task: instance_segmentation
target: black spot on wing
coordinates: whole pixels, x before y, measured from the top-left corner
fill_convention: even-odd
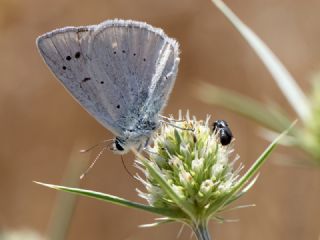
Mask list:
[[[78,58],[76,59],[80,58],[81,54],[80,52],[76,52],[75,54],[75,58]]]

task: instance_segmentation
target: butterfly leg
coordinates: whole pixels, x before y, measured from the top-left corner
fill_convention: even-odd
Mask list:
[[[142,143],[138,146],[137,151],[140,152],[142,150],[146,150],[150,142],[150,137],[148,137],[145,142],[146,143]]]
[[[161,115],[158,116],[163,119],[172,122],[170,121],[177,122],[183,122],[186,120],[180,119],[175,119],[171,117],[168,117]]]
[[[150,137],[148,137],[145,142],[140,144],[137,149],[138,152],[142,151],[140,150],[145,150],[149,144],[150,142]]]
[[[159,120],[159,122],[161,122],[165,124],[167,124],[178,129],[192,131],[196,130],[193,128],[184,128],[171,123],[163,120]]]
[[[145,142],[144,147],[145,148],[149,145],[150,141],[150,137],[148,137]]]

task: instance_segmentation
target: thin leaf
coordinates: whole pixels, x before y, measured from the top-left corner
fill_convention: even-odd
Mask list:
[[[171,187],[166,181],[158,172],[154,167],[152,167],[148,160],[134,149],[131,149],[134,153],[144,165],[148,170],[150,174],[158,183],[160,186],[161,184],[161,189],[165,191],[170,197],[179,207],[182,211],[183,211],[192,219],[193,219],[195,215],[195,211],[193,205],[190,204],[185,201],[179,197]]]
[[[276,131],[281,132],[288,127],[290,122],[286,116],[282,115],[282,119],[287,119],[286,123],[289,123],[286,125],[283,121],[278,121],[279,116],[275,117],[270,111],[266,110],[265,106],[259,102],[253,99],[232,91],[209,84],[202,82],[196,87],[197,95],[202,101],[210,104],[214,104],[225,108],[229,110],[251,119],[256,122],[266,127]],[[282,113],[277,112],[278,116]]]
[[[165,219],[167,220],[163,220],[156,222],[148,224],[144,224],[138,226],[141,228],[145,228],[154,227],[164,224],[176,222],[172,219]]]
[[[268,99],[267,103],[263,105],[265,105],[267,109],[267,110],[277,122],[283,126],[281,132],[291,125],[292,121],[292,119],[286,111],[276,102],[272,100]],[[295,129],[292,129],[292,133],[293,131]]]
[[[226,206],[238,199],[246,193],[254,184],[258,178],[259,177],[259,173],[255,178],[240,191],[235,194],[228,199],[224,204]]]
[[[288,157],[288,155],[281,154],[277,154],[278,156],[275,160],[274,158],[274,163],[277,164],[284,166],[294,167],[307,168],[307,169],[312,168],[319,167],[319,163],[318,165],[316,161],[310,161],[310,158],[304,158],[292,157]]]
[[[287,135],[283,137],[279,143],[280,144],[284,146],[294,146],[301,147],[300,144],[299,139],[296,137],[291,136]],[[259,131],[259,135],[260,135],[266,140],[270,142],[274,140],[273,139],[280,134],[279,133],[265,128],[260,128]]]
[[[239,222],[239,219],[226,219],[222,217],[216,215],[212,217],[214,218],[214,219],[218,221],[218,223],[230,223]]]
[[[241,179],[239,180],[238,184],[234,187],[233,192],[237,192],[246,184],[248,180],[254,176],[258,171],[267,158],[275,148],[278,144],[282,138],[282,137],[286,135],[296,123],[296,120],[289,128],[278,136],[267,148],[260,156]]]
[[[255,183],[257,180],[259,176],[259,172],[250,183],[245,186],[242,190],[243,193],[245,193],[249,191]]]
[[[305,122],[311,115],[311,111],[309,103],[307,98],[294,79],[278,58],[274,54],[264,42],[247,26],[243,22],[220,0],[211,0],[217,7],[234,26],[240,33],[245,39],[261,60],[269,71],[283,94],[301,119]]]
[[[88,197],[93,198],[111,203],[122,206],[138,209],[157,214],[165,216],[172,218],[179,218],[184,215],[182,212],[173,210],[173,209],[162,208],[158,208],[138,203],[134,202],[115,196],[108,194],[103,193],[84,189],[67,187],[63,186],[56,185],[43,183],[35,181],[34,182],[43,186],[71,193]]]
[[[257,205],[253,204],[249,204],[245,205],[241,205],[231,208],[230,208],[223,210],[224,214],[226,212],[237,210],[251,207],[255,207]]]

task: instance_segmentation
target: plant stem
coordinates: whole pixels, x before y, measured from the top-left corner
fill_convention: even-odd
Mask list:
[[[58,194],[52,214],[48,227],[47,234],[47,239],[53,240],[66,239],[69,230],[77,200],[77,196],[73,196],[62,192]],[[84,155],[81,157],[79,155],[79,149],[83,146],[90,144],[85,141],[78,141],[74,146],[69,158],[69,162],[65,171],[64,176],[62,181],[64,185],[70,185],[76,187],[80,186],[80,180],[79,176],[84,172],[88,164],[85,160],[88,157]],[[84,158],[80,160],[79,158]]]
[[[200,222],[202,223],[198,223],[193,226],[193,230],[198,240],[211,240],[211,238],[208,230],[208,226],[206,222]]]

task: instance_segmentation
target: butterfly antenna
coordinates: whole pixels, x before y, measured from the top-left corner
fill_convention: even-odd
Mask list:
[[[107,146],[103,147],[101,151],[100,151],[96,157],[87,169],[80,177],[80,179],[83,179],[85,175],[89,172],[96,162],[107,148]]]
[[[127,166],[126,166],[122,155],[120,155],[123,166],[126,172],[134,179],[136,179],[134,177],[128,169]]]
[[[104,140],[86,149],[84,149],[80,150],[81,153],[85,153],[90,151],[95,148],[106,142],[108,142],[114,139],[106,139],[108,140]]]

